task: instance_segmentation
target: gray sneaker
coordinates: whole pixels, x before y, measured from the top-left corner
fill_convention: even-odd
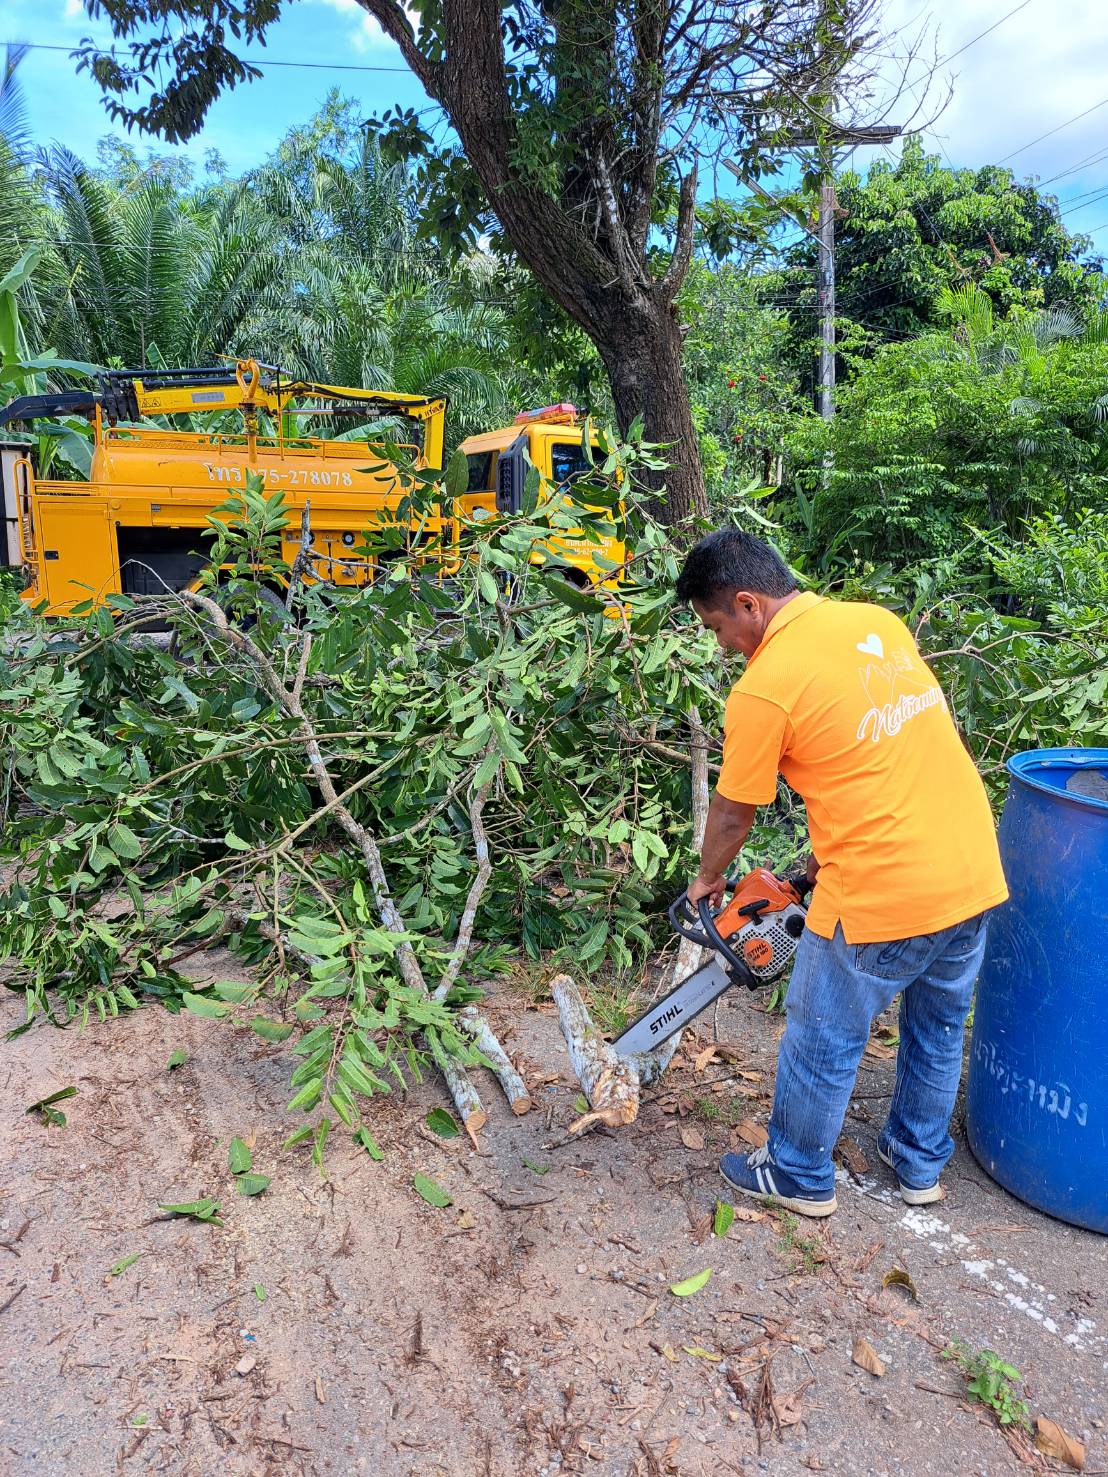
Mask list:
[[[922,1206],[940,1201],[945,1198],[945,1191],[939,1181],[926,1188],[916,1188],[905,1185],[898,1177],[897,1181],[900,1194],[905,1203],[911,1206]],[[878,1156],[882,1162],[896,1171],[891,1155],[885,1151],[879,1141],[877,1147]]]

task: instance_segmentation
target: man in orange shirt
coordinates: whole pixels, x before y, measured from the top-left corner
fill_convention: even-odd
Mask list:
[[[703,539],[689,553],[676,588],[726,651],[742,652],[747,665],[726,703],[723,763],[708,817],[698,875],[688,889],[689,900],[721,905],[727,871],[745,841],[758,806],[775,799],[779,772],[806,802],[812,849],[808,875],[815,888],[790,982],[768,1144],[749,1156],[725,1155],[720,1170],[736,1191],[770,1197],[810,1217],[829,1215],[836,1207],[832,1158],[872,1020],[901,994],[896,1086],[877,1152],[894,1169],[904,1201],[915,1206],[943,1198],[938,1177],[954,1149],[948,1130],[961,1072],[963,1030],[984,948],[986,911],[1007,899],[991,811],[983,785],[949,715],[942,692],[903,622],[877,605],[830,600],[800,591],[787,567],[768,544],[726,528]]]

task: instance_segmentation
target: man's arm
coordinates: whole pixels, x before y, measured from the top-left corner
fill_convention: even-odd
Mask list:
[[[717,908],[721,905],[727,869],[738,854],[750,830],[756,811],[756,806],[726,799],[716,791],[713,795],[708,813],[698,875],[688,888],[688,900],[694,907],[701,898],[708,898],[712,907]]]

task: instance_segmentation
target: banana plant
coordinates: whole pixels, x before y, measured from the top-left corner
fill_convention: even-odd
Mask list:
[[[60,358],[51,348],[36,355],[29,349],[20,316],[20,293],[31,280],[42,254],[41,248],[32,246],[0,281],[0,405],[22,396],[43,393],[58,375],[92,377],[98,372],[97,367],[88,363]],[[92,454],[91,434],[87,423],[69,417],[65,421],[37,423],[34,438],[37,469],[45,476],[59,459],[79,476],[88,479]]]

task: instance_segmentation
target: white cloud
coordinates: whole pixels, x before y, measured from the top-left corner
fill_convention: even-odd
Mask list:
[[[941,103],[948,80],[953,86],[953,99],[929,129],[928,142],[940,141],[954,164],[978,165],[1014,155],[1009,164],[1019,174],[1053,175],[1108,144],[1108,105],[1035,144],[1031,143],[1108,96],[1108,9],[1103,0],[1033,0],[1011,17],[1001,20],[1013,7],[1009,0],[949,0],[931,7],[930,20],[940,56],[952,54],[999,20],[997,28],[940,68],[930,88],[932,108],[923,108],[923,119]],[[929,18],[916,0],[887,0],[883,24],[905,37]],[[911,97],[905,96],[891,114],[898,119],[914,110]],[[917,80],[927,71],[922,57],[909,70],[909,78]],[[1101,171],[1108,187],[1108,168]]]
[[[312,3],[323,5],[350,19],[352,23],[347,38],[354,51],[363,53],[391,44],[376,20],[365,12],[356,0],[312,0]]]

